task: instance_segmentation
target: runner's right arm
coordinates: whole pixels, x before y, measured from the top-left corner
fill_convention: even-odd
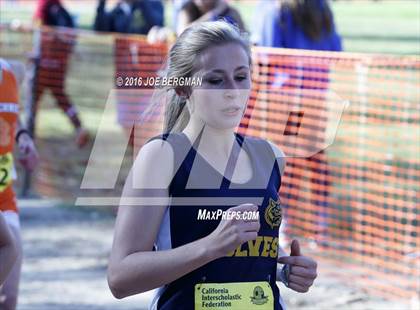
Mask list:
[[[130,206],[129,202],[124,200],[130,197],[142,197],[133,185],[133,176],[135,176],[136,188],[167,188],[172,178],[174,162],[174,156],[172,148],[169,143],[156,140],[148,143],[141,149],[125,184],[116,222],[113,246],[111,253],[108,271],[108,283],[113,294],[117,298],[122,298],[156,288],[173,281],[213,260],[226,255],[246,241],[256,239],[260,225],[258,221],[222,220],[214,232],[203,238],[171,250],[152,251],[167,205],[171,202],[166,189],[159,197],[160,203],[152,206],[139,203],[135,206]],[[249,204],[233,207],[241,211],[256,211],[257,207]]]

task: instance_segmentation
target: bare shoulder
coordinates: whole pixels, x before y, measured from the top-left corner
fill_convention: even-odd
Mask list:
[[[134,162],[133,166],[132,173],[136,175],[138,181],[142,183],[137,185],[143,185],[146,187],[166,187],[170,182],[173,176],[174,158],[174,152],[170,143],[161,139],[155,139],[144,145],[140,150]]]
[[[270,145],[276,158],[278,162],[281,174],[283,174],[286,164],[286,156],[284,152],[282,151],[280,147],[279,147],[274,143],[268,140],[266,140]]]
[[[276,157],[276,158],[281,157],[285,157],[285,155],[283,151],[274,143],[268,140],[266,140],[270,145]]]
[[[141,148],[137,157],[136,160],[139,158],[149,158],[153,156],[158,156],[162,159],[171,159],[169,158],[173,156],[173,151],[172,147],[170,143],[162,139],[156,139],[147,143]]]

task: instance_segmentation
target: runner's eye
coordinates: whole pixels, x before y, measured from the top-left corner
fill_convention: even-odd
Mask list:
[[[220,85],[223,81],[222,79],[216,78],[209,78],[211,79],[207,79],[207,82],[213,85]]]
[[[239,81],[243,81],[247,79],[247,76],[243,75],[235,77],[235,80]]]

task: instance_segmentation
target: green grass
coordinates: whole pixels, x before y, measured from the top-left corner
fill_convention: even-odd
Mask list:
[[[340,1],[334,3],[333,8],[338,31],[344,37],[344,47],[346,51],[383,53],[406,54],[420,54],[420,3],[417,1],[407,1],[399,0],[397,1],[382,1],[378,3],[359,1]]]
[[[338,31],[343,37],[345,51],[354,52],[385,53],[398,54],[420,54],[420,2],[407,0],[381,1],[377,2],[360,0],[362,1],[335,1],[332,5],[336,26]],[[255,11],[255,1],[238,1],[236,5],[244,19],[247,25],[248,29],[252,29],[253,19],[253,15]]]
[[[338,31],[343,37],[345,51],[352,52],[385,53],[420,55],[420,2],[413,0],[365,1],[359,0],[357,1],[334,1],[332,6]],[[73,15],[77,16],[79,26],[84,29],[91,29],[94,18],[96,2],[88,1],[78,2],[74,1],[69,9]],[[33,6],[29,5],[21,6],[10,6],[1,1],[0,6],[0,22],[9,22],[14,19],[19,19],[26,22],[30,22],[33,12]],[[248,29],[252,30],[253,21],[255,10],[256,0],[233,1],[234,6],[240,11]],[[166,24],[171,26],[172,16],[171,6],[166,4],[165,16]]]

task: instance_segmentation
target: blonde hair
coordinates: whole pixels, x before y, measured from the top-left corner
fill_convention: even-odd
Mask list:
[[[192,77],[196,70],[196,65],[199,55],[208,48],[216,45],[220,45],[228,43],[236,43],[243,47],[249,58],[249,62],[251,65],[251,54],[250,47],[247,35],[243,33],[235,26],[224,21],[215,21],[213,22],[204,22],[190,26],[180,35],[175,43],[170,50],[166,73],[167,78],[175,77],[179,78]],[[174,86],[165,90],[173,92],[170,96],[169,102],[166,107],[165,111],[164,132],[168,133],[174,131],[179,132],[183,130],[189,122],[190,116],[189,112],[186,106],[187,98],[182,97],[177,94]]]

